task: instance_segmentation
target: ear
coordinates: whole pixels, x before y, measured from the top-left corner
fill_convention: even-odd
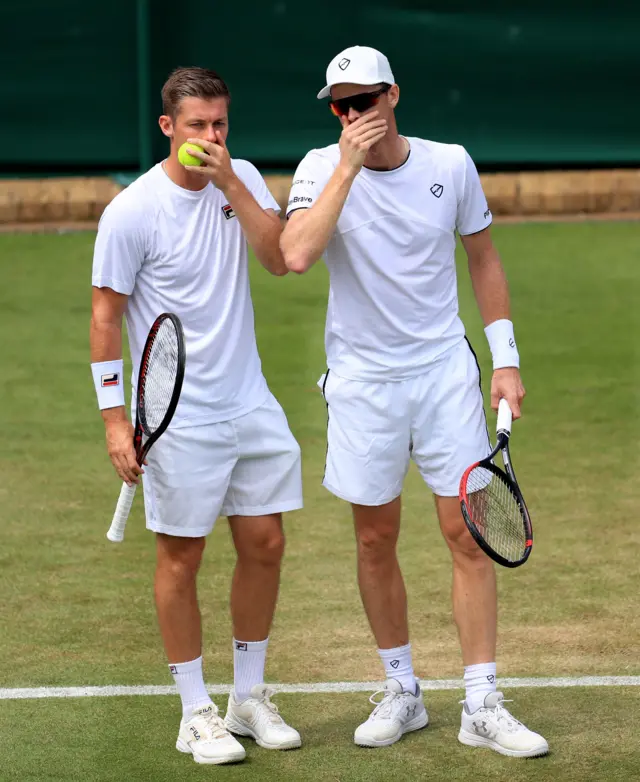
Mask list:
[[[399,101],[400,91],[399,86],[396,84],[392,85],[392,86],[387,94],[388,96],[389,104],[392,109],[395,109]]]
[[[172,139],[174,131],[173,126],[173,121],[171,117],[167,115],[163,115],[159,117],[158,121],[161,130],[164,135]]]

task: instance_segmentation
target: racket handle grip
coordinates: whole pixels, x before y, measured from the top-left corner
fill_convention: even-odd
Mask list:
[[[125,483],[123,483],[119,498],[111,525],[107,533],[107,538],[113,542],[122,542],[124,538],[124,533],[126,525],[137,488],[136,483],[130,486]]]
[[[497,416],[497,435],[504,434],[508,437],[511,433],[512,419],[512,412],[506,399],[504,398],[500,398]]]

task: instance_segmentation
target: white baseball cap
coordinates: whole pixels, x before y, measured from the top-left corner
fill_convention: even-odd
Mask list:
[[[326,75],[327,85],[317,95],[318,99],[330,97],[331,86],[342,83],[349,83],[365,85],[372,85],[382,83],[393,85],[395,81],[387,57],[377,50],[367,46],[353,46],[344,50],[334,57],[327,68]]]

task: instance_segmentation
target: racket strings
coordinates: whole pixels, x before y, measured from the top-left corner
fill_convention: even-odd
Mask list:
[[[178,336],[174,325],[171,319],[164,319],[160,325],[152,345],[145,365],[144,378],[144,390],[142,395],[144,402],[140,410],[141,425],[147,435],[153,434],[161,425],[168,411],[174,391],[179,365],[179,349]]]
[[[524,555],[527,547],[527,539],[520,506],[510,487],[502,477],[483,467],[476,467],[469,475],[467,481],[467,502],[471,518],[479,532],[490,547],[498,554],[510,562],[519,562]]]

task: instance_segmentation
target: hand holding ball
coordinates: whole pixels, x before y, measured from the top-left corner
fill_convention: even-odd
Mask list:
[[[190,154],[187,150],[190,149],[196,150],[200,152],[204,152],[203,148],[195,144],[190,144],[186,142],[181,145],[178,151],[178,161],[184,166],[200,166],[204,165],[203,161],[196,157]]]

